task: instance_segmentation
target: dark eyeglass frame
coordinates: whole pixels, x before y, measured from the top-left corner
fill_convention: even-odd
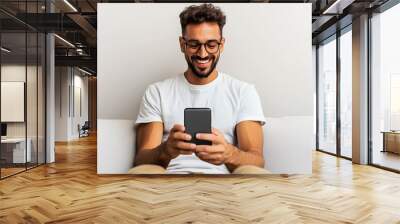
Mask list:
[[[184,40],[186,48],[188,48],[188,42],[191,41],[197,42],[197,46],[195,50],[192,48],[195,46],[191,46],[189,45],[190,50],[194,50],[193,54],[194,53],[198,53],[198,52],[201,48],[203,44],[205,49],[209,54],[214,54],[218,52],[222,43],[222,36],[221,39],[219,41],[214,39],[213,40],[209,40],[204,43],[199,42],[201,41],[195,40],[186,40],[186,38],[184,37],[181,38]],[[215,51],[211,51],[210,53],[210,49],[207,48],[211,46],[207,45],[212,42],[217,44],[217,47]]]

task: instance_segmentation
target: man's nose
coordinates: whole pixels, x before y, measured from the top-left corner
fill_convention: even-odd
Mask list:
[[[203,43],[200,47],[200,48],[197,53],[197,55],[203,58],[208,56],[208,52],[206,51],[205,46]]]

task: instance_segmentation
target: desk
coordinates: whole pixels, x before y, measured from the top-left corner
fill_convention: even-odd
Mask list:
[[[398,154],[400,154],[400,132],[398,131],[394,132],[390,131],[385,131],[387,132],[380,132],[383,133],[383,148],[382,152],[390,152]]]
[[[5,161],[5,163],[20,163],[31,162],[31,148],[32,142],[30,138],[27,138],[27,143],[26,152],[25,149],[25,138],[7,138],[5,139],[1,139],[1,156]]]

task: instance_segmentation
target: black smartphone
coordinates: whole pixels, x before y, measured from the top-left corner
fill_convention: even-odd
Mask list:
[[[200,140],[196,138],[196,134],[199,133],[212,133],[211,130],[211,109],[209,108],[186,108],[184,111],[184,120],[185,132],[191,135],[193,137],[192,138],[189,142],[193,143],[197,145],[209,145],[213,144],[209,141],[205,140]]]

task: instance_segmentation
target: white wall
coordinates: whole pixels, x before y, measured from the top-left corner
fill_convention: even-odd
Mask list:
[[[68,124],[67,120],[69,115],[68,112],[69,103],[68,102],[69,98],[68,93],[69,78],[68,73],[68,67],[56,67],[55,70],[55,127],[55,141],[68,141]]]
[[[228,4],[218,4],[227,15],[227,23],[224,29],[226,41],[225,49],[217,69],[240,79],[254,84],[261,98],[265,116],[267,117],[265,147],[267,168],[276,173],[311,173],[311,152],[314,147],[313,132],[313,102],[314,86],[311,57],[312,52],[311,41],[311,4]],[[146,87],[151,83],[182,73],[187,66],[183,56],[180,52],[178,38],[180,34],[179,14],[187,4],[106,4],[98,4],[98,173],[125,173],[133,164],[133,122],[136,118],[139,103]]]
[[[77,138],[79,137],[79,133],[77,128],[78,124],[81,126],[83,125],[85,121],[88,121],[88,78],[87,76],[83,76],[82,77],[83,73],[77,70],[75,70],[74,79],[74,84],[73,82],[74,88],[74,97],[73,95],[74,100],[73,105],[74,103],[72,118],[74,118],[70,121],[72,122],[72,127],[71,134],[73,138]]]
[[[84,74],[75,68],[69,67],[56,67],[55,88],[55,141],[67,141],[79,138],[78,128],[78,124],[83,125],[84,122],[88,120],[88,77],[82,75]],[[80,96],[81,103],[77,102],[79,99],[77,90],[80,90],[81,98]],[[76,106],[80,104],[82,107],[82,113],[79,113],[79,109]]]

